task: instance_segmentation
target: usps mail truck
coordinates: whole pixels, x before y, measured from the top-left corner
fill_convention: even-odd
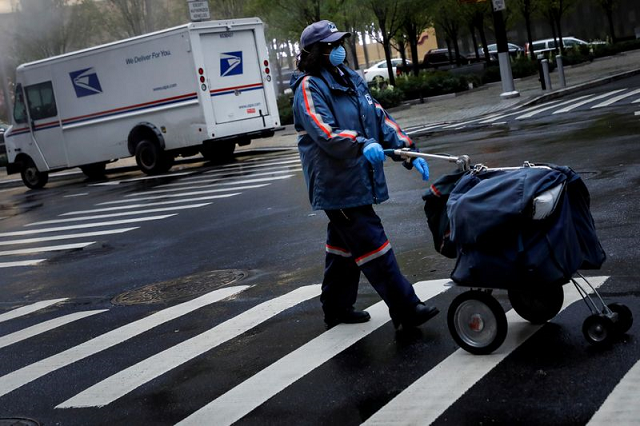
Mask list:
[[[48,182],[48,172],[79,166],[86,175],[95,177],[104,175],[106,163],[134,155],[139,168],[147,174],[163,173],[170,169],[176,157],[202,154],[207,160],[220,161],[232,158],[235,146],[249,144],[252,139],[271,136],[280,124],[262,21],[257,18],[193,23],[80,51],[21,65],[17,68],[13,122],[5,135],[10,173],[21,173],[23,182],[30,188],[41,188]]]

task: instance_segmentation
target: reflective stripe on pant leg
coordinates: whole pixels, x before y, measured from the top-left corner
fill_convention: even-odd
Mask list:
[[[360,270],[355,263],[353,258],[339,234],[335,230],[335,226],[330,222],[327,227],[327,236],[325,266],[325,271],[322,286],[321,300],[324,312],[326,316],[336,315],[353,307],[356,301],[360,276]]]
[[[333,230],[340,235],[342,242],[355,258],[358,265],[369,281],[378,293],[393,311],[401,311],[413,306],[419,301],[411,285],[402,274],[400,270],[380,220],[371,206],[363,206],[358,208],[330,211],[326,212],[333,225]]]

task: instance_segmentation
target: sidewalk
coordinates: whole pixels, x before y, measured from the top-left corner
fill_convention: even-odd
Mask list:
[[[515,80],[515,88],[520,94],[519,98],[501,99],[502,87],[501,83],[492,83],[466,92],[425,99],[425,103],[400,106],[389,110],[389,112],[401,127],[457,122],[470,119],[516,107],[526,106],[574,93],[631,75],[640,74],[640,49],[613,56],[597,59],[590,63],[585,63],[573,66],[565,67],[565,77],[567,88],[559,89],[559,78],[557,70],[551,73],[551,85],[555,90],[543,91],[537,75],[521,79]],[[249,147],[296,147],[296,133],[289,124],[283,131],[276,132],[275,137],[254,141]]]
[[[502,86],[499,82],[486,85],[466,92],[425,99],[425,103],[400,106],[389,111],[401,127],[458,122],[509,109],[525,106],[568,95],[632,75],[640,74],[640,49],[609,57],[600,58],[588,63],[565,67],[566,89],[559,89],[559,78],[557,70],[551,73],[551,86],[556,90],[542,91],[537,75],[521,79],[515,80],[515,90],[520,93],[520,97],[509,99],[501,99]],[[292,125],[288,125],[282,130],[277,131],[273,137],[255,140],[246,147],[238,148],[237,153],[254,149],[279,148],[291,148],[296,146],[297,137]],[[135,167],[135,159],[127,158],[108,165],[108,169]],[[5,168],[0,167],[0,183],[10,180],[20,179],[20,175],[7,176]]]

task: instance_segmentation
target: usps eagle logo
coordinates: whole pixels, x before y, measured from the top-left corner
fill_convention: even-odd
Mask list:
[[[221,76],[241,75],[243,71],[242,51],[237,51],[235,52],[231,52],[221,53],[220,62],[220,72]]]
[[[102,89],[97,74],[93,67],[80,70],[69,73],[75,91],[78,98],[102,93]]]

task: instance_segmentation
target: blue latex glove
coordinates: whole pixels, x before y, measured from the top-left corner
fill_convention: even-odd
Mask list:
[[[369,144],[364,148],[363,153],[366,158],[370,163],[375,164],[384,162],[386,159],[382,146],[379,143],[375,142]]]
[[[422,158],[415,158],[412,163],[416,170],[421,174],[424,181],[428,181],[429,179],[429,168],[427,162]]]

